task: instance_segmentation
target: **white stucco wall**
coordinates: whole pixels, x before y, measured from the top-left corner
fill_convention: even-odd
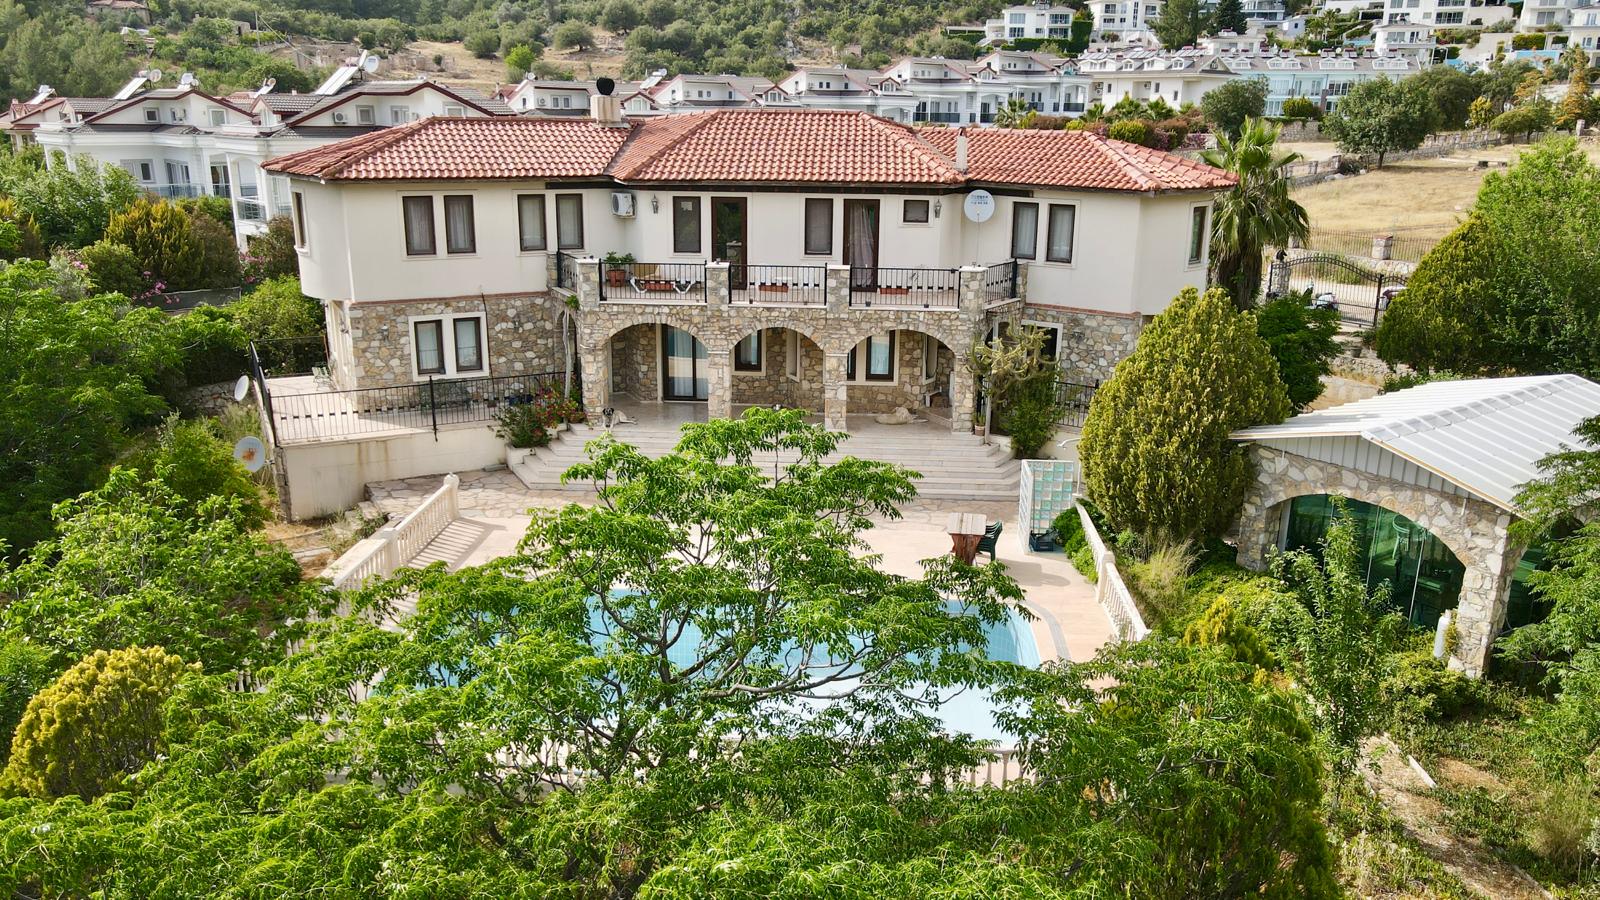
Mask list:
[[[289,484],[289,517],[295,521],[336,513],[352,507],[364,498],[366,483],[478,469],[505,463],[505,443],[483,422],[441,427],[436,438],[430,430],[385,437],[367,437],[353,441],[293,445],[276,449],[277,461]]]

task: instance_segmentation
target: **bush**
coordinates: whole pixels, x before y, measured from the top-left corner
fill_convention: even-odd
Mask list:
[[[1390,708],[1394,721],[1391,727],[1402,736],[1415,734],[1421,726],[1437,723],[1456,714],[1469,705],[1476,703],[1481,697],[1478,683],[1450,669],[1432,656],[1431,650],[1419,650],[1395,656],[1393,671],[1384,679],[1381,689],[1384,704]]]
[[[154,288],[159,291],[178,290],[197,284],[202,278],[202,251],[196,244],[192,219],[173,204],[147,198],[141,198],[125,211],[112,216],[105,230],[106,239],[127,247],[145,266],[155,280]]]
[[[1547,35],[1543,33],[1517,33],[1512,35],[1511,45],[1513,50],[1539,50],[1544,48],[1547,40]]]
[[[1278,665],[1261,632],[1240,619],[1231,597],[1218,596],[1198,618],[1188,624],[1183,633],[1183,640],[1186,644],[1219,646],[1237,661],[1251,664],[1263,669],[1273,669]]]
[[[293,224],[289,216],[277,216],[268,221],[266,233],[248,239],[242,274],[244,283],[251,284],[270,278],[298,275],[298,254],[295,248]]]
[[[1139,602],[1140,608],[1151,626],[1174,626],[1189,618],[1189,599],[1188,578],[1197,556],[1192,544],[1186,543],[1165,543],[1157,547],[1143,561],[1129,561],[1127,557],[1119,557],[1119,565],[1130,591]]]
[[[502,408],[496,415],[496,424],[492,426],[494,433],[513,448],[526,449],[547,446],[551,440],[551,434],[538,407],[531,403],[513,405]]]
[[[226,308],[246,340],[264,340],[294,338],[320,334],[325,328],[324,314],[320,302],[301,293],[299,279],[291,276],[281,276],[265,280],[238,301]]]
[[[485,29],[472,32],[467,35],[463,43],[464,48],[478,58],[492,58],[500,49],[500,37],[498,31]]]
[[[1108,138],[1144,146],[1149,146],[1154,138],[1154,131],[1148,121],[1137,119],[1125,119],[1111,123],[1107,134]]]
[[[174,204],[192,216],[203,215],[226,227],[231,235],[234,226],[232,205],[228,197],[208,196],[178,199]]]
[[[1305,97],[1292,97],[1283,101],[1282,108],[1282,115],[1287,118],[1306,119],[1316,119],[1320,117],[1320,110],[1315,102]]]
[[[151,280],[133,251],[120,244],[102,239],[78,252],[78,258],[86,268],[91,282],[97,291],[104,293],[115,293],[131,299],[144,296],[151,286]]]
[[[1086,544],[1070,554],[1070,559],[1075,569],[1086,578],[1089,583],[1096,583],[1098,579],[1098,574],[1091,547]]]
[[[54,677],[48,651],[23,638],[12,636],[0,636],[0,765],[8,759],[15,731],[32,697]]]
[[[247,529],[259,528],[270,516],[258,487],[250,475],[233,456],[231,446],[223,441],[211,420],[181,420],[174,414],[162,424],[155,446],[132,457],[127,464],[150,477],[159,478],[176,496],[180,502],[176,509],[186,515],[196,518],[203,503],[214,496],[238,501],[239,519]]]
[[[163,722],[162,707],[180,680],[195,669],[159,647],[135,647],[110,651],[98,650],[87,656],[31,699],[13,738],[11,754],[0,783],[7,791],[45,798],[76,795],[88,800],[121,787],[125,779],[155,759],[159,751]]]
[[[177,290],[234,288],[241,285],[242,274],[240,258],[231,226],[221,224],[209,214],[198,213],[191,216],[191,234],[199,267],[192,281],[180,284]]]
[[[1321,379],[1330,372],[1330,362],[1338,352],[1339,310],[1313,307],[1309,290],[1293,292],[1269,301],[1257,312],[1257,332],[1266,342],[1276,362],[1293,408],[1300,411],[1321,395],[1323,388]]]
[[[574,21],[567,21],[556,27],[551,34],[551,44],[558,49],[572,49],[581,50],[593,46],[594,42],[592,34],[589,28],[580,22]]]

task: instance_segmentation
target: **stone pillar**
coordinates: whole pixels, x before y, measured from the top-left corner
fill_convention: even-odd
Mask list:
[[[826,267],[826,308],[830,315],[848,315],[850,294],[850,266],[831,264]]]
[[[577,293],[580,309],[589,310],[598,309],[600,304],[600,264],[598,259],[593,257],[584,257],[576,261],[576,280],[575,289]]]
[[[1028,275],[1031,264],[1025,261],[1019,260],[1015,262],[1016,270],[1013,292],[1014,297],[1026,301],[1028,296]]]
[[[968,317],[982,317],[986,304],[984,285],[986,266],[968,265],[960,268],[958,275],[959,279],[959,309]]]
[[[706,288],[706,302],[708,309],[727,308],[729,302],[730,280],[729,263],[719,261],[706,264],[705,270]]]
[[[956,433],[968,433],[972,432],[976,398],[976,392],[973,375],[958,357],[951,376],[951,405],[950,418],[952,431]]]
[[[707,413],[709,418],[732,418],[732,372],[731,347],[714,348],[708,347],[704,367],[707,383]]]
[[[1466,536],[1470,547],[1457,608],[1455,624],[1457,641],[1448,666],[1475,678],[1482,676],[1488,664],[1492,645],[1504,624],[1510,581],[1518,558],[1510,537],[1510,515],[1497,516],[1491,533],[1472,532]]]
[[[848,409],[848,353],[833,353],[825,351],[822,376],[822,386],[824,402],[824,425],[828,430],[841,432],[848,431],[847,413]]]
[[[1375,260],[1388,260],[1392,258],[1392,247],[1395,236],[1388,234],[1374,235],[1372,244],[1371,257]]]
[[[584,343],[580,345],[579,354],[581,368],[584,409],[592,422],[598,420],[601,412],[609,403],[612,376],[611,365],[610,342],[607,340],[599,343]]]

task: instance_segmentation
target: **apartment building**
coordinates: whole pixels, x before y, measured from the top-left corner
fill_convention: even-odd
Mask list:
[[[999,17],[986,20],[981,45],[988,46],[1018,39],[1061,40],[1069,39],[1074,12],[1073,7],[1043,2],[1011,6],[1002,10]]]
[[[1152,29],[1164,5],[1164,0],[1091,0],[1089,8],[1094,17],[1094,34],[1096,39],[1121,44],[1142,44],[1152,46],[1159,46]]]
[[[975,61],[950,60],[940,57],[902,59],[884,70],[884,75],[916,98],[910,121],[921,123],[960,124],[992,124],[998,111],[1015,99],[1024,101],[1030,109],[1044,114],[1075,116],[1085,111],[1091,83],[1066,59],[1034,52],[995,51]]]
[[[1377,77],[1398,78],[1419,71],[1426,63],[1414,56],[1345,50],[1303,55],[1286,51],[1221,52],[1200,48],[1173,52],[1144,50],[1092,51],[1079,59],[1078,70],[1092,80],[1093,100],[1109,107],[1126,96],[1143,102],[1159,97],[1174,107],[1198,102],[1204,94],[1235,77],[1261,78],[1268,84],[1266,115],[1280,115],[1284,101],[1295,96],[1313,99],[1325,111],[1330,110],[1359,82]]]
[[[958,360],[982,336],[1026,322],[1041,325],[1068,378],[1102,379],[1131,351],[1142,324],[1183,288],[1206,283],[1210,206],[1232,177],[1193,161],[1081,132],[912,127],[864,113],[808,110],[717,110],[629,121],[615,98],[597,94],[592,118],[435,118],[269,161],[266,170],[290,181],[304,290],[327,306],[328,384],[266,383],[282,440],[316,442],[323,469],[359,470],[376,456],[329,446],[347,439],[317,431],[324,423],[356,419],[297,414],[298,404],[358,403],[391,391],[446,390],[469,406],[495,392],[526,393],[537,374],[565,371],[571,358],[590,414],[618,404],[701,403],[715,417],[752,403],[812,408],[834,428],[847,427],[847,413],[882,413],[903,405],[962,431],[973,422],[975,387]],[[438,424],[427,453],[449,453],[451,469],[496,452],[481,422],[457,435]]]

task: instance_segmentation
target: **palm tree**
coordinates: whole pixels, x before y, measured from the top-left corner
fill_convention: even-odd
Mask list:
[[[1212,283],[1229,291],[1239,309],[1253,308],[1260,291],[1263,250],[1270,245],[1286,246],[1291,239],[1306,240],[1310,230],[1306,210],[1289,196],[1290,181],[1285,168],[1303,157],[1298,153],[1277,148],[1278,127],[1261,119],[1246,119],[1236,139],[1219,133],[1216,148],[1202,152],[1203,162],[1237,175],[1239,183],[1217,200],[1214,209],[1211,237]]]
[[[1027,102],[1021,98],[1011,98],[997,110],[994,121],[997,127],[1008,128],[1016,128],[1025,127],[1032,111]]]

